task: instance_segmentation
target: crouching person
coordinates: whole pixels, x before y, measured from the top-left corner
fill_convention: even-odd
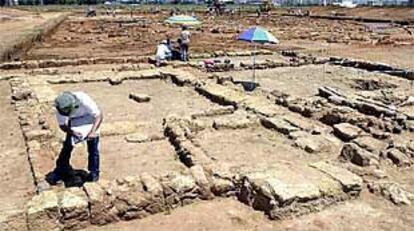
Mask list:
[[[156,57],[156,65],[157,67],[161,66],[162,62],[166,60],[170,60],[172,56],[172,53],[168,45],[166,40],[164,40],[157,46]]]
[[[99,128],[103,118],[102,113],[92,98],[84,92],[76,91],[78,92],[63,92],[55,99],[56,117],[61,130],[66,133],[66,138],[56,163],[56,167],[48,178],[48,182],[52,185],[65,178],[72,170],[70,163],[71,154],[74,144],[80,142],[87,141],[88,159],[88,168],[89,172],[87,176],[87,181],[99,181]],[[74,131],[75,126],[79,126],[80,125],[87,125],[88,129],[83,135],[81,132]]]

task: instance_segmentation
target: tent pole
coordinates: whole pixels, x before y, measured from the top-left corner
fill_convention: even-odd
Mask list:
[[[256,55],[256,49],[257,45],[256,42],[254,46],[253,61],[253,81],[254,85],[256,81],[255,71]]]

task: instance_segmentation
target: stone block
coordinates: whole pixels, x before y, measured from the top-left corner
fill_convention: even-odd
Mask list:
[[[370,136],[361,136],[351,141],[356,144],[360,147],[378,155],[387,148],[388,144],[388,143],[385,142],[374,138]]]
[[[304,136],[306,137],[301,137],[296,139],[295,141],[295,145],[300,148],[304,150],[309,153],[317,153],[321,151],[323,144],[318,140],[314,138],[311,137],[313,136]]]
[[[211,184],[209,179],[208,178],[206,173],[201,165],[195,165],[190,168],[190,170],[191,174],[199,188],[200,196],[201,199],[212,199],[215,197],[214,196],[211,191]]]
[[[57,231],[62,229],[64,227],[59,222],[59,216],[60,218],[59,209],[58,196],[56,192],[52,190],[48,190],[50,191],[46,191],[39,193],[41,194],[36,195],[28,202],[27,207],[27,217],[28,227],[29,231],[39,231],[50,230]]]
[[[132,121],[116,121],[118,122],[107,123],[103,123],[100,129],[102,131],[100,131],[102,136],[106,136],[125,135],[135,133],[143,126],[142,124]]]
[[[380,182],[372,182],[368,184],[368,188],[370,192],[382,196],[397,205],[411,205],[411,204],[414,199],[414,194],[406,190],[400,185],[398,183],[392,182],[382,181],[378,181]]]
[[[111,76],[110,78],[109,76],[109,80],[108,78],[110,84],[113,85],[117,85],[122,84],[122,83],[124,80],[125,79],[119,76]]]
[[[200,197],[200,191],[195,181],[191,176],[173,172],[162,178],[161,182],[163,187],[166,205],[172,208],[191,203],[195,199]]]
[[[188,175],[182,175],[177,173],[173,173],[168,175],[163,179],[162,183],[167,186],[171,189],[176,193],[180,195],[193,191],[197,186],[195,181],[194,178]]]
[[[235,194],[236,190],[236,188],[234,184],[231,180],[223,178],[217,177],[218,176],[213,176],[212,179],[212,185],[211,189],[215,196],[231,196]]]
[[[207,117],[214,116],[225,115],[234,113],[235,109],[233,106],[225,106],[223,107],[211,109],[208,109],[200,113],[193,114],[192,113],[191,118],[194,119],[201,117]]]
[[[205,164],[203,165],[206,172],[211,178],[209,178],[211,181],[211,191],[217,196],[231,196],[235,195],[236,191],[236,186],[235,188],[234,180],[235,172],[233,172],[231,168],[228,164],[224,163],[210,162],[212,163]]]
[[[344,192],[352,196],[358,196],[362,189],[362,182],[363,184],[362,178],[343,168],[330,164],[326,162],[319,162],[309,165],[328,175],[339,182],[342,186]]]
[[[111,223],[115,222],[119,220],[115,211],[113,202],[114,198],[109,195],[98,183],[87,183],[83,186],[87,194],[90,206],[90,220],[91,224],[98,225],[102,225]]]
[[[20,89],[22,90],[14,91],[12,95],[12,99],[16,101],[25,100],[30,99],[28,98],[32,98],[32,94],[33,94],[31,90],[27,89]]]
[[[387,151],[387,158],[389,158],[393,163],[399,167],[406,167],[411,166],[412,162],[406,154],[395,148],[393,148],[388,150]]]
[[[135,134],[130,134],[125,137],[125,140],[129,143],[142,143],[151,141],[151,137],[148,136],[144,134],[138,133],[133,133]]]
[[[359,128],[348,123],[342,123],[338,124],[335,124],[334,127],[334,133],[337,137],[346,142],[356,138],[362,134],[363,132],[363,130]]]
[[[141,178],[129,176],[122,179],[118,179],[109,183],[104,188],[114,199],[113,203],[114,205],[113,211],[120,219],[127,220],[142,218],[148,215],[146,208],[151,205],[151,200],[147,196],[141,183]]]
[[[224,86],[217,84],[203,84],[205,85],[198,86],[197,85],[196,90],[210,98],[214,101],[224,105],[238,105],[239,103],[247,98],[247,95],[245,94],[241,91]]]
[[[340,158],[346,161],[350,161],[354,164],[361,166],[379,165],[379,155],[376,155],[370,152],[363,149],[357,145],[352,143],[348,143],[343,146],[343,147],[341,151]]]
[[[51,131],[49,130],[29,130],[28,132],[24,133],[25,137],[26,137],[27,141],[37,140],[38,141],[45,141],[51,137],[52,135]]]
[[[269,215],[271,219],[279,219],[293,215],[298,215],[316,211],[336,201],[344,199],[344,193],[341,185],[337,181],[314,169],[307,166],[303,166],[295,167],[287,165],[277,165],[265,170],[248,173],[242,175],[243,183],[239,197],[240,200],[258,210],[262,210]]]
[[[221,129],[241,129],[251,127],[257,124],[257,122],[255,120],[240,116],[236,116],[234,117],[224,117],[215,119],[213,123],[213,127],[218,130]]]
[[[200,165],[195,165],[190,168],[190,171],[195,181],[198,185],[207,186],[210,184],[210,183],[204,170],[202,166]]]
[[[278,117],[274,117],[272,118],[261,118],[261,123],[267,128],[274,129],[279,132],[285,135],[289,135],[291,132],[295,132],[301,130],[298,128],[293,126],[289,123],[283,119],[277,118]]]
[[[60,215],[61,213],[60,221],[63,225],[65,230],[80,229],[86,227],[89,221],[89,215],[90,217],[88,206],[88,200],[87,196],[85,192],[82,188],[66,188],[62,193],[60,201]]]
[[[145,191],[155,196],[161,196],[163,193],[163,189],[161,184],[156,178],[151,175],[147,173],[142,173],[140,176],[141,182]]]
[[[243,106],[249,110],[253,111],[257,113],[265,116],[270,117],[280,114],[283,109],[283,108],[272,103],[266,98],[259,96],[255,95],[251,95],[245,99],[242,103]]]

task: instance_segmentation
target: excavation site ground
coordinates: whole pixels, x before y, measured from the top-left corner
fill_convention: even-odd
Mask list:
[[[8,32],[13,27],[16,33],[0,33],[2,44],[0,48],[0,173],[0,230],[82,230],[89,231],[118,230],[333,230],[411,230],[414,224],[414,57],[414,21],[412,8],[373,8],[339,9],[310,8],[315,13],[308,17],[292,14],[285,9],[274,10],[271,15],[258,17],[253,11],[212,17],[200,11],[194,12],[202,23],[199,27],[191,28],[190,62],[168,61],[158,68],[153,63],[156,46],[167,37],[178,38],[181,27],[164,23],[170,10],[153,11],[148,8],[137,8],[132,12],[120,9],[116,17],[105,15],[104,9],[99,9],[97,17],[87,18],[77,9],[38,11],[1,8],[0,13],[0,31]],[[83,91],[92,97],[103,112],[104,120],[100,129],[101,175],[99,182],[75,184],[69,179],[52,187],[45,179],[53,169],[65,136],[56,123],[54,100],[62,91]],[[253,25],[261,25],[281,41],[275,45],[257,45],[237,40],[237,35]],[[76,145],[72,157],[73,175],[84,174],[88,164],[87,144]],[[329,16],[331,10],[344,11],[347,17]],[[257,87],[250,92],[254,67]]]

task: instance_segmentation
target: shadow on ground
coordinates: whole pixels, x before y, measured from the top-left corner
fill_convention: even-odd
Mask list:
[[[79,187],[83,186],[84,183],[88,181],[88,172],[82,169],[73,169],[68,172],[62,176],[62,180],[64,184],[65,187]],[[45,177],[46,181],[51,185],[56,185],[56,182],[53,182],[52,177],[53,171],[52,171],[45,175]]]

